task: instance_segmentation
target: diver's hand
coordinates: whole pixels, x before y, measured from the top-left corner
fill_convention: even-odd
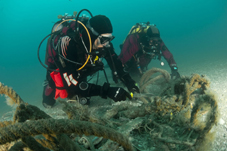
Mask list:
[[[112,99],[116,102],[119,101],[123,101],[127,99],[128,97],[131,101],[132,98],[130,94],[122,88],[118,87],[109,87],[107,94],[108,97]]]
[[[134,92],[140,93],[140,91],[138,87],[138,84],[133,81],[132,81],[128,83],[126,83],[126,87],[128,88],[129,92],[136,93]]]
[[[179,74],[177,66],[172,66],[171,69],[171,79],[176,79],[180,78],[180,74]]]
[[[117,83],[118,83],[118,78],[117,73],[116,75],[113,71],[112,73],[112,77],[114,82]]]
[[[95,56],[93,57],[97,56],[101,58],[106,56],[107,52],[105,48],[99,48],[97,49],[92,49],[94,50],[90,53],[88,54],[93,56]]]
[[[129,91],[129,92],[136,93],[134,92],[140,93],[140,91],[138,87],[138,84],[133,80],[129,74],[125,74],[127,75],[124,75],[121,79]]]
[[[132,96],[126,91],[122,88],[118,87],[110,87],[110,84],[108,83],[104,83],[104,84],[101,88],[100,97],[101,95],[101,97],[106,99],[108,97],[112,99],[116,102],[119,101],[126,100],[127,98],[132,99]]]

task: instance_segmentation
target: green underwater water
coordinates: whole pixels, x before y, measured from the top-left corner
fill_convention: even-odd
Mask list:
[[[22,98],[26,102],[41,106],[42,84],[45,77],[45,69],[39,63],[37,56],[37,49],[40,42],[46,35],[50,33],[53,23],[57,21],[57,15],[67,13],[71,14],[75,11],[79,11],[84,8],[89,9],[94,15],[103,14],[109,17],[113,25],[115,38],[113,43],[117,53],[120,54],[119,46],[126,36],[131,27],[138,22],[145,22],[149,21],[157,25],[160,30],[162,38],[169,49],[172,53],[178,65],[180,74],[185,75],[189,75],[192,73],[206,74],[212,77],[213,82],[226,75],[226,70],[227,45],[226,41],[227,37],[227,2],[223,0],[216,1],[212,0],[205,0],[197,1],[195,0],[183,2],[179,0],[168,1],[164,0],[157,1],[151,0],[143,0],[139,2],[134,0],[130,1],[123,1],[117,0],[108,2],[103,0],[97,1],[88,0],[86,1],[69,0],[47,1],[42,0],[31,2],[27,0],[18,1],[14,0],[9,1],[5,0],[0,0],[0,16],[2,20],[0,28],[1,51],[0,60],[0,82],[13,88]],[[0,96],[0,116],[12,109],[6,105],[4,96]],[[167,64],[162,68],[157,60],[152,60],[150,67],[159,67],[170,71]],[[45,42],[41,49],[40,57],[44,60],[45,52]]]

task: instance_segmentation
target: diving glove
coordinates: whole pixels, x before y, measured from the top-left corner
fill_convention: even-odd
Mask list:
[[[126,86],[128,88],[129,92],[136,93],[140,93],[140,91],[138,87],[138,84],[134,82],[129,82],[131,83],[127,83]]]
[[[171,79],[176,79],[180,78],[180,75],[178,71],[178,67],[176,66],[171,66]]]
[[[122,88],[118,87],[110,87],[108,91],[107,96],[115,101],[115,102],[120,101],[125,101],[128,97],[131,101],[132,98],[130,94]]]
[[[127,98],[132,99],[132,96],[126,91],[122,88],[118,87],[110,87],[110,84],[108,83],[104,83],[104,84],[101,89],[101,96],[102,98],[106,98],[108,97],[112,99],[116,102],[119,101],[123,101],[127,99]]]
[[[129,74],[124,75],[122,78],[121,78],[125,85],[129,91],[129,92],[136,93],[134,92],[140,93],[140,91],[138,87],[138,84],[133,80]]]

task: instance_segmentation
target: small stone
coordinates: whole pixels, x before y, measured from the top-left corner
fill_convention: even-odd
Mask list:
[[[225,123],[225,121],[221,118],[219,122],[219,124],[224,125]]]

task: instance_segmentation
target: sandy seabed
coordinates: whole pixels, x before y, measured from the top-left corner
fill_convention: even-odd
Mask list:
[[[218,124],[212,128],[212,131],[216,131],[215,139],[214,140],[212,144],[212,148],[210,148],[210,151],[226,151],[227,149],[227,144],[226,140],[227,134],[227,116],[226,112],[227,106],[227,80],[226,82],[227,73],[226,66],[227,68],[227,63],[220,61],[221,62],[215,61],[217,62],[207,63],[201,64],[197,66],[185,66],[180,70],[179,71],[181,75],[186,75],[188,76],[192,74],[192,73],[196,73],[202,75],[206,75],[206,76],[211,82],[210,90],[211,90],[217,95],[218,99],[218,105],[220,117]],[[33,104],[31,105],[36,105],[42,110],[53,117],[54,118],[63,118],[66,116],[65,115],[61,109],[61,104],[57,103],[55,107],[51,109],[45,109],[41,104],[41,100],[40,103],[37,100],[37,104]],[[96,101],[91,101],[91,106],[100,106],[104,104],[111,104],[111,100],[104,100],[95,98]],[[1,121],[13,119],[12,118],[15,109],[11,109],[13,110],[1,115]],[[108,78],[111,79],[111,75],[108,75]],[[100,79],[104,78],[101,74]]]

